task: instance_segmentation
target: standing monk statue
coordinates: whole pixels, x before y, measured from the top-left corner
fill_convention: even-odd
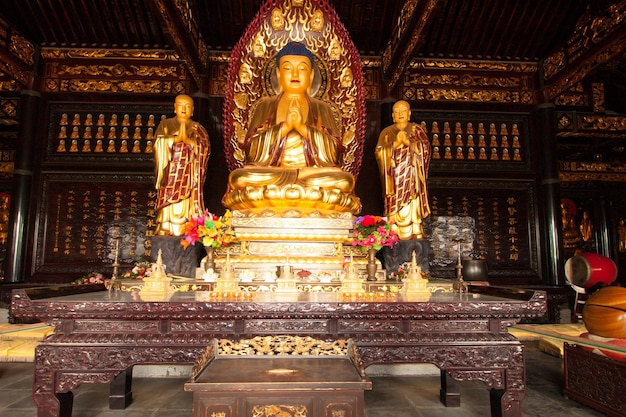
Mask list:
[[[206,167],[210,152],[210,144],[208,134],[204,127],[191,119],[194,108],[193,99],[186,95],[178,95],[175,100],[174,109],[176,116],[161,121],[156,130],[154,146],[155,172],[156,181],[155,186],[158,194],[156,206],[157,214],[157,223],[156,236],[182,236],[182,226],[190,216],[204,210],[203,193],[203,186],[206,176]]]
[[[389,221],[393,222],[400,240],[424,239],[422,220],[430,214],[427,190],[427,179],[431,152],[431,148],[425,131],[420,125],[410,122],[410,105],[405,101],[397,101],[393,107],[393,118],[394,124],[383,129],[379,137],[375,152],[379,168],[385,203],[385,213]]]

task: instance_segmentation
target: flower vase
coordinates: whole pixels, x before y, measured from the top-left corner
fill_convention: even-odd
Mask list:
[[[375,281],[377,280],[376,275],[377,268],[376,259],[376,253],[377,253],[376,249],[369,249],[367,253],[367,263],[366,267],[367,275],[367,281]]]
[[[206,253],[205,266],[205,271],[209,271],[210,270],[215,271],[216,266],[214,256],[214,248],[209,246],[205,246]]]

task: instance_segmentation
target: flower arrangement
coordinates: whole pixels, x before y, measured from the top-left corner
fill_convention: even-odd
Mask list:
[[[355,218],[352,239],[352,246],[360,246],[363,251],[367,251],[370,249],[380,250],[383,246],[392,247],[399,240],[397,235],[386,220],[380,216],[366,215]]]
[[[390,272],[387,276],[387,281],[395,281],[400,282],[406,278],[411,268],[411,262],[406,262],[400,265],[396,271]],[[421,277],[427,279],[429,275],[427,272],[421,271]]]
[[[80,285],[85,284],[103,284],[104,282],[104,275],[98,272],[90,272],[89,274],[82,277],[72,282],[74,284]]]
[[[184,239],[181,240],[181,243],[185,249],[189,246],[194,244],[199,241],[206,247],[219,248],[227,245],[234,240],[234,232],[231,226],[232,213],[228,210],[223,216],[217,216],[207,210],[197,215],[193,215],[183,226]]]
[[[396,281],[401,282],[406,276],[408,272],[408,269],[405,269],[403,264],[395,271],[388,274],[387,276],[387,280],[390,281]]]
[[[152,273],[152,264],[147,261],[138,261],[133,268],[127,271],[122,274],[121,278],[128,279],[143,279],[150,276]]]

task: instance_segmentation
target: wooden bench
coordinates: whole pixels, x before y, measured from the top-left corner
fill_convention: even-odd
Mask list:
[[[357,417],[364,415],[364,390],[372,390],[372,384],[366,377],[355,345],[350,339],[327,342],[308,337],[290,336],[267,336],[235,341],[224,339],[214,339],[194,366],[191,379],[185,386],[184,390],[193,392],[193,417],[222,416],[227,417],[262,416],[309,416],[330,417],[334,416]]]

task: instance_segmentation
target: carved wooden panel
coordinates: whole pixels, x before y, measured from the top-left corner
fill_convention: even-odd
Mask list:
[[[120,174],[49,173],[43,175],[43,188],[36,233],[35,258],[35,273],[69,273],[74,272],[87,273],[86,268],[108,274],[112,271],[110,267],[115,258],[116,241],[119,240],[119,263],[131,265],[137,259],[150,254],[150,237],[155,232],[154,214],[155,195],[152,175]]]
[[[432,179],[429,183],[431,214],[425,221],[425,233],[431,245],[430,263],[430,273],[434,276],[454,277],[455,273],[454,267],[458,261],[460,250],[462,258],[485,259],[488,265],[490,279],[505,276],[509,282],[517,277],[539,276],[538,267],[535,221],[534,180],[528,180],[487,180],[483,179],[445,180]]]

